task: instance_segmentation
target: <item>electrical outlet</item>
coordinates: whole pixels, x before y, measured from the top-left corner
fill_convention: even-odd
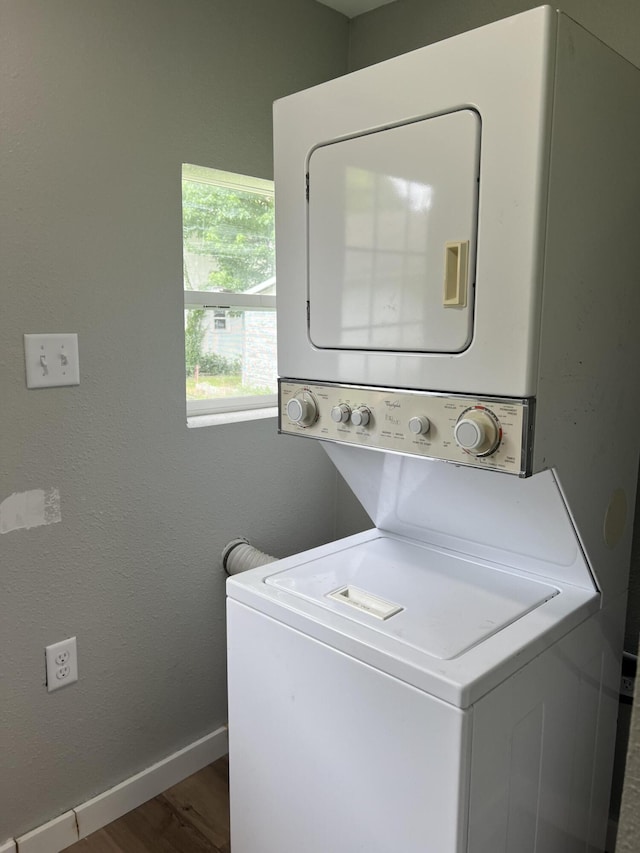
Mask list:
[[[635,681],[637,669],[637,657],[630,653],[624,651],[623,655],[620,688],[620,701],[625,704],[632,704],[634,699]]]
[[[623,674],[621,680],[621,687],[620,692],[621,696],[626,698],[633,699],[634,697],[635,681],[635,677]]]
[[[45,652],[47,683],[47,691],[51,692],[72,683],[77,681],[78,677],[76,636],[45,647]]]

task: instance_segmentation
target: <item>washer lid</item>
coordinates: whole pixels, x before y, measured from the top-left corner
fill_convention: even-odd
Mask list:
[[[265,583],[306,599],[348,619],[367,626],[435,658],[447,660],[457,657],[558,594],[559,590],[552,585],[526,578],[461,555],[455,556],[433,548],[381,536],[266,577]]]

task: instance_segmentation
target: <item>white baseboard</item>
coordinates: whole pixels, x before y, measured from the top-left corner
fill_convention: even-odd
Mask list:
[[[110,789],[45,824],[15,839],[10,839],[0,847],[0,853],[58,853],[70,845],[103,827],[226,754],[228,750],[227,727],[223,726]]]
[[[145,802],[221,757],[228,751],[227,728],[222,727],[103,793],[74,809],[78,824],[78,837],[83,838]]]
[[[79,839],[75,815],[73,811],[68,811],[43,825],[15,839],[17,851],[21,853],[58,853]]]

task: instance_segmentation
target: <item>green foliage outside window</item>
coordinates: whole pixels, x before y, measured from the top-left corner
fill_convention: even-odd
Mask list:
[[[273,195],[192,180],[183,180],[183,243],[185,251],[185,289],[244,292],[272,277],[274,273],[274,210]],[[186,254],[207,256],[212,262],[205,281],[193,282]]]

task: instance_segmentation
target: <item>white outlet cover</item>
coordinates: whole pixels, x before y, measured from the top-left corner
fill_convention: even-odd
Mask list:
[[[62,334],[24,334],[26,376],[28,388],[55,387],[79,384],[78,336],[74,333]]]
[[[50,693],[78,680],[77,653],[76,637],[72,637],[45,647],[46,670],[47,676],[47,689]]]

